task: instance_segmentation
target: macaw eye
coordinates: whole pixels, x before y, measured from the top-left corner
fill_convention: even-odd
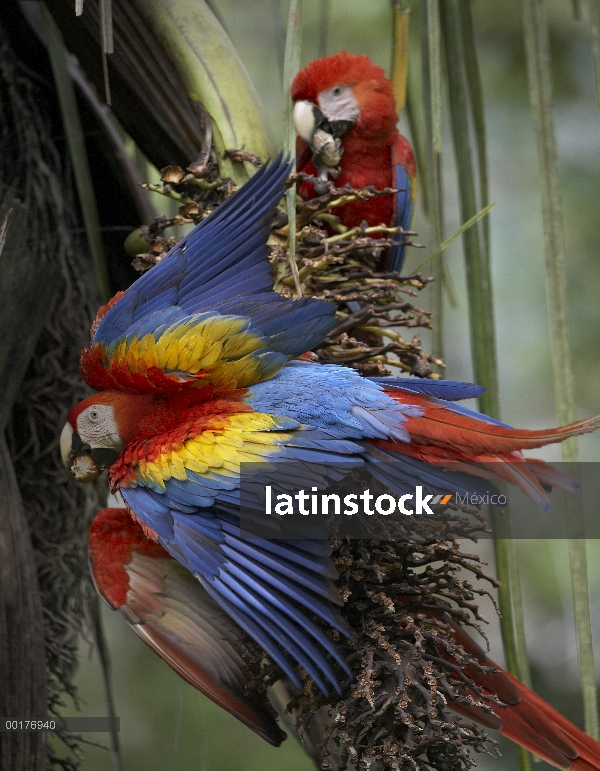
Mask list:
[[[332,89],[332,95],[337,96],[341,94],[342,90],[340,86],[337,86]]]
[[[99,418],[100,416],[99,411],[94,409],[89,412],[89,418],[91,422],[96,422]]]

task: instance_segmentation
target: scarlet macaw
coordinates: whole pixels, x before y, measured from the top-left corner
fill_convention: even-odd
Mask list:
[[[355,188],[372,186],[377,189],[392,187],[400,190],[395,196],[385,195],[362,201],[353,201],[334,210],[341,223],[350,228],[358,226],[364,221],[369,225],[401,226],[405,230],[411,229],[416,201],[417,185],[415,158],[409,142],[396,128],[398,117],[391,83],[386,77],[383,69],[377,66],[365,55],[355,55],[345,51],[312,61],[297,74],[292,84],[291,93],[294,103],[294,120],[298,136],[297,145],[298,170],[328,180],[330,176],[337,186],[348,184]],[[402,241],[391,250],[387,266],[390,271],[401,271],[404,260],[405,247]],[[325,190],[304,181],[300,186],[301,197],[309,199]]]
[[[288,300],[273,292],[266,242],[277,202],[282,196],[290,165],[280,159],[265,167],[188,235],[156,266],[100,310],[94,322],[90,347],[82,352],[80,372],[96,393],[70,409],[60,443],[64,462],[78,481],[91,481],[106,467],[111,490],[120,492],[128,509],[104,509],[93,521],[89,541],[90,567],[98,592],[175,671],[276,746],[284,737],[264,696],[244,693],[250,676],[236,642],[244,629],[298,687],[300,664],[323,692],[340,691],[342,677],[353,675],[331,637],[312,618],[316,616],[351,640],[353,635],[342,615],[328,541],[244,539],[234,505],[239,504],[240,462],[287,459],[328,470],[350,461],[357,467],[381,458],[402,460],[412,482],[427,478],[435,488],[436,464],[469,463],[468,468],[487,477],[498,476],[520,485],[539,505],[546,505],[547,484],[570,485],[546,463],[526,461],[520,451],[596,429],[599,418],[545,431],[517,430],[454,404],[453,400],[475,396],[482,390],[469,384],[404,378],[362,378],[353,369],[294,360],[319,342],[335,324],[335,306],[312,299]],[[569,723],[528,689],[500,670],[497,674],[470,670],[466,675],[496,694],[508,707],[491,714],[457,704],[456,710],[495,728],[560,768],[600,769],[600,744]],[[450,620],[459,643],[490,665],[481,650]]]

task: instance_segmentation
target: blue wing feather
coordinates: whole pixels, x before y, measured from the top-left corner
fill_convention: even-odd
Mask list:
[[[330,549],[327,543],[270,541],[257,539],[251,543],[239,537],[239,516],[216,507],[201,508],[214,498],[204,498],[201,492],[207,489],[199,478],[200,484],[169,480],[163,493],[138,486],[121,490],[124,499],[140,520],[155,531],[161,544],[207,588],[211,587],[211,596],[261,645],[296,683],[292,661],[301,664],[325,693],[332,686],[339,691],[339,682],[327,658],[331,656],[346,669],[332,643],[306,614],[314,613],[330,625],[350,637],[351,632],[334,606],[342,603],[331,580],[336,574],[330,559]],[[250,622],[245,612],[251,608],[253,614]],[[221,484],[216,478],[212,494]],[[281,615],[284,603],[286,616]]]
[[[321,655],[321,660],[318,665],[307,653],[312,654],[314,646],[310,645],[308,638],[302,634],[300,629],[282,619],[273,606],[258,601],[255,594],[249,594],[238,584],[235,592],[220,579],[215,579],[214,585],[218,593],[216,599],[221,595],[243,612],[248,608],[248,604],[254,605],[251,609],[261,628],[270,636],[273,641],[283,645],[293,658],[303,666],[324,693],[328,693],[329,689],[320,675],[317,666],[326,667],[326,662]],[[287,661],[287,667],[283,667],[289,676],[290,666]],[[297,639],[301,641],[301,645],[296,644]],[[339,693],[339,686],[336,682],[336,689]]]
[[[477,494],[482,495],[499,493],[498,489],[490,482],[482,478],[428,463],[386,450],[370,446],[365,447],[368,458],[368,471],[390,489],[398,494],[402,494],[408,492],[413,493],[415,484],[425,484],[431,492],[438,494],[445,494],[450,491],[464,495]]]
[[[182,323],[185,316],[209,311],[213,314],[233,314],[233,308],[245,306],[250,324],[252,331],[272,337],[274,350],[290,357],[298,356],[317,344],[336,323],[334,304],[305,298],[294,302],[286,300],[272,291],[271,267],[268,258],[267,240],[276,205],[283,195],[284,184],[290,170],[289,162],[280,156],[268,167],[264,166],[238,191],[180,241],[160,263],[137,280],[99,322],[93,341],[110,343],[123,337],[127,330],[136,332],[151,314],[176,307],[180,309]],[[268,331],[261,330],[261,321],[268,322]]]
[[[479,397],[486,391],[486,387],[460,381],[419,379],[406,377],[400,378],[388,376],[389,377],[372,377],[368,379],[379,384],[384,388],[399,388],[450,401],[454,401]]]
[[[309,615],[314,614],[349,638],[351,633],[335,607],[340,601],[332,581],[335,575],[326,542],[243,539],[239,529],[239,479],[219,475],[216,471],[207,476],[188,471],[188,480],[166,479],[164,490],[136,487],[123,490],[124,499],[142,521],[156,532],[162,545],[205,585],[211,587],[212,596],[271,656],[296,683],[292,662],[303,665],[323,690],[338,686],[329,657],[342,663]],[[368,463],[371,473],[400,494],[413,490],[415,481],[443,494],[450,489],[462,492],[490,491],[490,484],[461,473],[445,471],[355,440],[371,437],[398,435],[398,428],[407,416],[419,416],[420,408],[395,402],[383,389],[398,387],[410,392],[451,398],[470,397],[481,391],[470,384],[390,378],[366,380],[350,369],[291,362],[271,380],[248,388],[247,401],[256,411],[288,417],[273,460],[292,459],[287,471],[282,463],[273,468],[274,484],[298,480],[297,489],[305,487],[310,474],[316,477],[342,478],[352,466]]]
[[[414,208],[414,204],[412,194],[412,178],[401,164],[395,164],[395,186],[399,191],[396,195],[396,224],[401,226],[405,230],[410,230],[413,218]],[[402,244],[398,244],[392,247],[389,262],[389,271],[401,271],[404,261],[406,247]]]
[[[270,657],[284,672],[297,689],[302,687],[298,674],[280,647],[279,642],[274,642],[277,638],[271,636],[264,626],[256,621],[257,615],[252,618],[235,604],[229,601],[227,593],[219,592],[205,579],[199,578],[200,582],[209,595],[226,611],[231,618],[261,646]]]
[[[330,561],[322,559],[329,557],[330,549],[327,540],[313,541],[297,539],[293,541],[279,540],[260,540],[261,549],[294,564],[335,581],[338,576],[337,572]],[[234,535],[239,534],[239,527],[235,527],[223,520],[223,528],[226,532],[230,532]],[[315,550],[315,546],[321,546],[320,550]],[[252,542],[256,544],[256,539]]]
[[[269,601],[278,609],[294,620],[320,644],[346,671],[350,675],[347,665],[337,649],[331,638],[326,635],[323,630],[304,615],[298,616],[293,614],[287,598],[283,594],[263,585],[260,581],[240,570],[235,566],[230,566],[229,569],[232,576],[236,576],[257,594]],[[307,602],[307,606],[318,615],[322,615],[326,607],[324,603],[320,603],[305,592],[303,598]]]

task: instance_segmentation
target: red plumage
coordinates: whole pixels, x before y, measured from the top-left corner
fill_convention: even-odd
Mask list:
[[[461,460],[471,460],[480,454],[509,454],[523,450],[539,448],[548,444],[561,442],[569,437],[592,431],[598,426],[598,417],[576,422],[567,426],[541,430],[519,429],[487,421],[455,411],[447,405],[425,395],[390,390],[385,392],[392,398],[400,403],[422,408],[423,414],[419,417],[407,417],[407,422],[405,426],[411,437],[411,441],[436,453],[436,448],[442,451],[436,457],[443,457],[447,452],[449,459],[459,455]]]
[[[97,590],[112,607],[119,610],[136,634],[170,665],[183,678],[274,746],[279,746],[285,735],[276,722],[275,714],[264,692],[246,693],[252,679],[252,674],[239,646],[241,630],[208,595],[199,582],[158,544],[146,537],[144,529],[123,508],[109,508],[98,513],[91,526],[89,540],[89,557],[91,573]]]
[[[149,539],[124,509],[105,509],[97,515],[91,526],[89,538],[89,553],[93,579],[98,592],[116,609],[120,610],[136,632],[186,680],[273,744],[278,745],[284,737],[271,716],[266,698],[257,694],[252,697],[243,695],[243,663],[233,651],[225,653],[238,682],[224,681],[220,675],[222,664],[211,660],[216,654],[203,623],[205,617],[199,612],[210,600],[204,596],[200,585],[179,566],[161,546]],[[447,615],[428,609],[427,613],[442,620],[451,630],[456,643],[479,662],[481,668],[471,665],[463,668],[463,675],[480,687],[496,701],[490,701],[493,711],[457,702],[450,702],[451,708],[465,717],[495,730],[558,768],[588,771],[600,768],[600,745],[490,659],[468,634]],[[231,625],[220,628],[223,639],[218,645],[230,645],[240,633]],[[181,613],[187,604],[189,609],[178,623],[165,625],[157,621],[166,614]],[[453,659],[440,649],[440,654],[453,664]],[[481,698],[472,691],[474,701]]]
[[[96,517],[90,534],[90,563],[97,589],[134,629],[175,671],[274,745],[284,738],[263,695],[245,692],[252,680],[238,642],[244,629],[293,681],[300,663],[322,690],[317,678],[330,668],[327,656],[337,653],[311,618],[313,612],[344,635],[345,623],[333,606],[342,602],[334,587],[327,548],[309,540],[306,549],[281,541],[273,552],[236,535],[226,508],[231,498],[211,491],[236,491],[236,462],[263,456],[244,451],[244,436],[231,437],[232,463],[220,455],[196,472],[193,453],[187,466],[167,456],[164,476],[150,461],[177,451],[188,437],[212,443],[211,431],[231,415],[252,410],[243,400],[247,392],[228,382],[232,351],[243,361],[243,346],[226,324],[213,341],[222,344],[213,363],[226,364],[227,376],[210,386],[194,385],[195,372],[148,365],[143,346],[122,320],[136,310],[139,333],[155,317],[157,326],[147,333],[160,337],[163,315],[153,317],[160,297],[165,311],[173,307],[167,291],[156,292],[163,274],[164,289],[185,287],[191,274],[187,266],[175,281],[172,268],[196,249],[199,263],[207,256],[200,238],[154,268],[150,283],[121,297],[110,321],[106,352],[95,346],[81,365],[89,383],[101,390],[72,409],[60,440],[64,462],[75,478],[90,482],[107,466],[112,484],[121,489],[132,510],[105,510]],[[337,417],[331,401],[318,405],[313,426],[309,401],[335,391],[336,379],[328,380],[329,367],[303,392],[281,382],[282,392],[264,396],[274,422],[263,431],[285,429],[267,441],[255,440],[259,449],[279,441],[291,457],[327,459],[327,430],[319,430],[311,442],[309,429],[318,428],[322,413],[331,410],[336,437],[335,421],[355,426],[357,413],[378,429],[362,434],[396,437],[398,441],[372,441],[361,446],[369,455],[402,454],[444,464],[458,463],[470,473],[509,479],[539,499],[545,495],[540,483],[567,484],[551,467],[524,459],[520,452],[597,428],[599,418],[545,431],[521,431],[469,415],[452,404],[414,393],[409,386],[388,385],[389,396],[414,409],[398,415],[394,427],[386,424],[394,410],[373,393],[348,402]],[[342,54],[312,64],[297,76],[294,98],[318,99],[320,90],[344,77],[360,113],[345,137],[340,181],[363,187],[365,183],[384,186],[392,181],[387,175],[397,158],[414,171],[410,148],[396,131],[392,92],[382,70],[363,57]],[[600,770],[600,746],[506,673],[482,671],[473,665],[463,673],[506,704],[492,715],[474,706],[453,705],[456,710],[492,727],[558,766]],[[259,293],[260,313],[245,294],[253,285],[243,269],[239,285],[231,283],[232,272],[254,257],[258,236],[246,211],[249,197],[258,207],[254,214],[266,223],[264,203],[257,190],[244,200],[242,224],[237,232],[232,221],[212,232],[211,239],[228,241],[237,261],[224,270],[228,310],[242,299],[243,322],[265,321],[273,330],[261,344],[267,352],[273,339],[288,358],[313,345],[316,333],[296,331],[315,320],[322,336],[334,321],[311,315],[311,303],[300,304],[304,314],[288,316],[278,302],[282,326],[273,329],[271,313],[262,314],[265,295]],[[218,271],[212,265],[200,300],[194,298],[194,312],[222,313],[214,305]],[[459,645],[477,657],[484,667],[493,665],[454,621],[441,615]],[[277,357],[243,381],[251,388],[275,374]],[[306,411],[306,427],[287,412],[295,398]],[[127,486],[138,467],[144,482],[137,491]],[[284,167],[272,201],[272,209],[283,191]],[[413,597],[418,613],[437,612]],[[454,658],[442,650],[462,678],[457,649]],[[100,310],[95,325],[109,312],[114,301]],[[231,206],[225,210],[234,221],[239,213]],[[299,338],[288,346],[290,327]],[[209,219],[197,229],[212,231]],[[335,687],[338,675],[332,670],[329,680]],[[373,206],[393,198],[375,198]],[[208,533],[214,515],[215,535]],[[375,223],[386,219],[378,212]]]
[[[486,690],[489,694],[497,696],[506,707],[493,706],[494,715],[479,707],[470,707],[453,701],[452,708],[464,716],[497,730],[503,735],[555,766],[559,768],[587,771],[600,768],[600,743],[593,739],[559,713],[540,697],[517,680],[486,656],[484,652],[458,624],[447,617],[443,619],[452,630],[456,642],[468,653],[476,658],[482,667],[498,671],[485,673],[473,666],[464,668],[464,675]]]
[[[162,546],[147,538],[140,527],[123,508],[111,508],[104,510],[94,518],[90,530],[88,544],[90,561],[93,565],[92,577],[97,590],[111,605],[115,609],[119,609],[126,601],[129,584],[129,578],[124,566],[130,563],[134,551],[153,558],[169,557],[168,553]]]
[[[537,503],[543,505],[549,501],[543,485],[554,486],[573,491],[572,481],[544,461],[524,457],[520,451],[539,448],[549,444],[561,442],[570,437],[593,431],[599,426],[600,416],[576,422],[570,425],[537,431],[515,428],[494,423],[461,413],[431,397],[396,390],[385,392],[398,402],[420,408],[423,414],[419,417],[408,417],[404,425],[412,440],[407,444],[384,440],[370,440],[372,445],[391,452],[488,479],[501,479],[517,486]]]
[[[354,126],[342,137],[343,153],[340,164],[340,174],[335,180],[337,186],[348,184],[355,188],[372,186],[378,189],[395,186],[394,163],[400,163],[405,167],[412,179],[416,179],[416,166],[410,142],[396,129],[398,117],[391,82],[381,67],[377,66],[365,55],[355,55],[344,51],[331,56],[313,61],[298,73],[292,85],[291,94],[295,102],[304,100],[317,103],[319,93],[337,84],[350,86],[361,113]],[[334,211],[344,226],[353,227],[365,221],[370,225],[395,225],[397,216],[393,195],[384,195],[365,201],[352,202]],[[316,176],[318,171],[313,163],[311,149],[300,136],[297,141],[298,170]],[[300,195],[307,200],[316,196],[312,183],[305,182],[300,185]]]

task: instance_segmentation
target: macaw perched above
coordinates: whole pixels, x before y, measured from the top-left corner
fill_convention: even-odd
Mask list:
[[[465,383],[391,378],[364,379],[353,369],[294,360],[319,343],[336,322],[334,305],[310,299],[290,301],[273,292],[267,242],[271,222],[290,168],[281,158],[258,173],[181,241],[160,263],[101,309],[93,323],[91,345],[81,355],[81,375],[97,392],[71,409],[60,442],[64,463],[78,481],[90,481],[106,468],[111,489],[120,492],[128,509],[104,509],[92,523],[89,546],[91,572],[99,593],[175,671],[274,745],[284,736],[264,695],[245,693],[251,676],[237,644],[243,629],[299,688],[301,667],[324,693],[341,692],[344,679],[354,676],[327,627],[352,641],[353,633],[343,616],[328,541],[244,539],[239,528],[240,468],[241,462],[289,460],[333,474],[341,464],[365,465],[384,460],[402,460],[403,478],[396,481],[398,491],[420,483],[446,491],[449,483],[464,488],[466,475],[438,470],[459,462],[469,474],[510,480],[545,507],[549,484],[570,487],[570,482],[544,463],[527,461],[520,452],[597,428],[598,418],[544,431],[517,430],[454,404],[454,400],[476,396],[483,390]],[[600,769],[600,745],[561,717],[534,694],[501,671],[494,675],[479,670],[467,674],[507,705],[492,715],[474,707],[457,706],[465,715],[492,726],[560,768]],[[457,625],[456,639],[488,665],[492,664]]]
[[[294,103],[294,121],[298,135],[297,144],[298,170],[327,180],[331,177],[337,186],[348,184],[355,188],[372,186],[376,189],[395,188],[400,191],[395,195],[382,195],[363,201],[354,201],[334,210],[341,223],[350,228],[358,226],[364,221],[369,225],[401,226],[405,230],[411,230],[416,200],[417,186],[415,158],[409,142],[397,129],[398,117],[392,87],[382,68],[377,66],[365,55],[355,55],[344,51],[312,62],[298,72],[292,84],[291,93]],[[386,267],[392,271],[401,271],[406,247],[401,243],[392,248]],[[307,200],[325,190],[304,181],[300,186],[300,194]]]

